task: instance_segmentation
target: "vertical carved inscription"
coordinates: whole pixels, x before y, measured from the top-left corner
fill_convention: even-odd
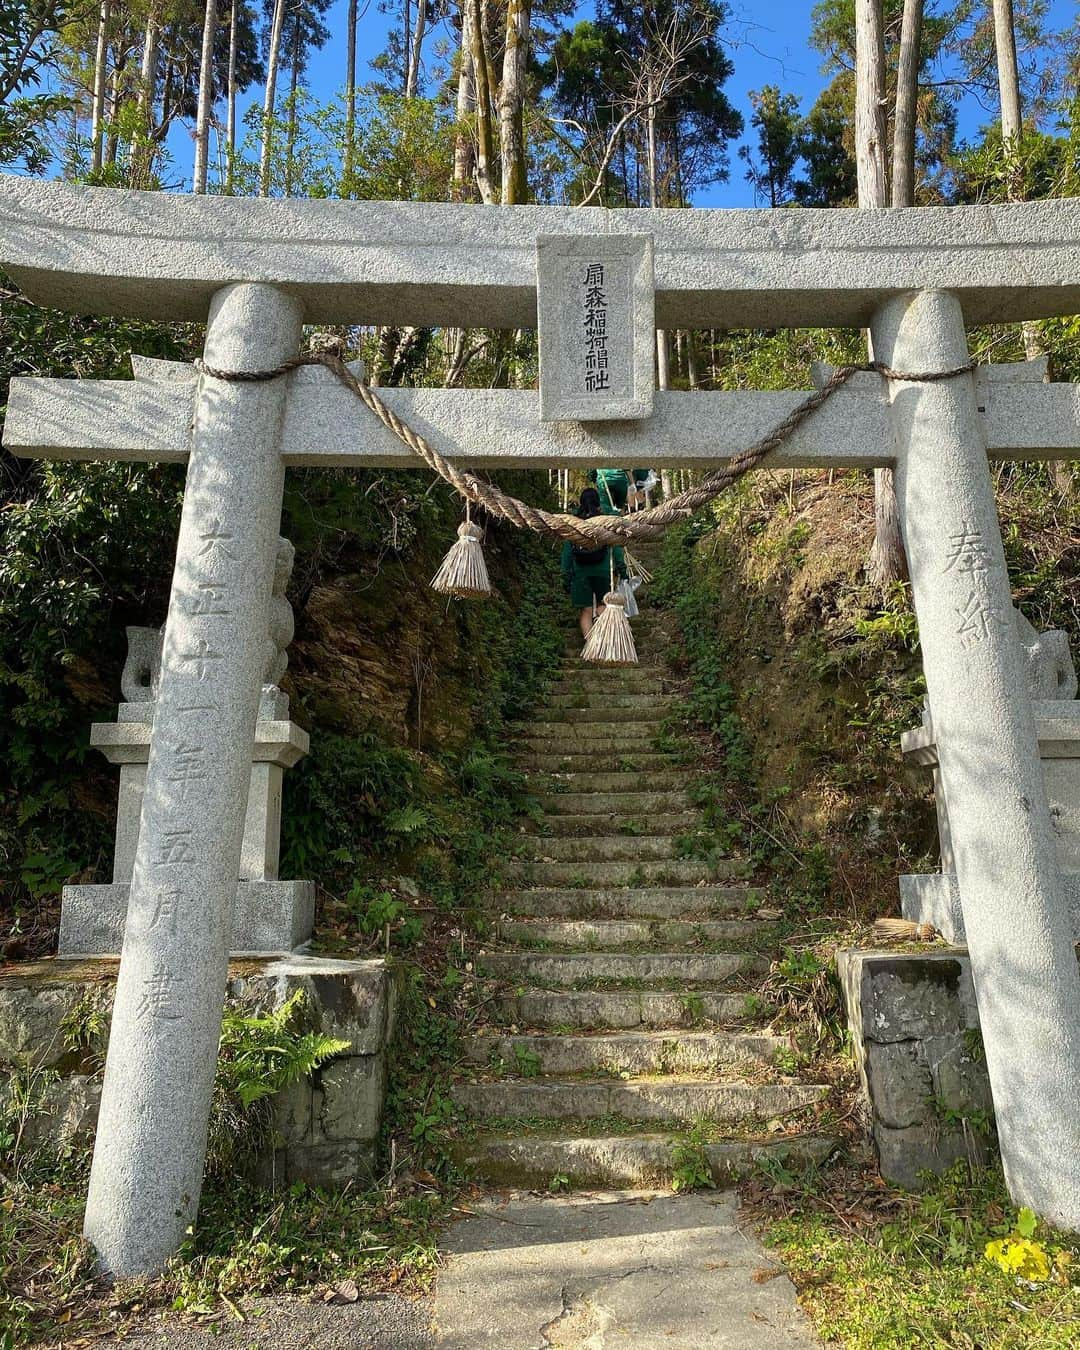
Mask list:
[[[960,531],[950,535],[943,574],[954,576],[960,584],[959,603],[952,606],[958,622],[955,630],[962,647],[969,649],[979,645],[989,637],[994,626],[1005,622],[994,599],[995,586],[991,584],[993,567],[981,530],[965,521]]]
[[[605,285],[605,268],[602,262],[594,262],[585,266],[583,280],[584,294],[585,376],[584,381],[586,391],[590,393],[610,390],[609,360],[607,351],[608,333],[608,306]]]

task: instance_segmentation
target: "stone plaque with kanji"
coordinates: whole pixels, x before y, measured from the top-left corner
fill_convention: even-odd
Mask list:
[[[653,246],[651,235],[616,236],[540,236],[537,240],[538,321],[539,330],[541,417],[544,421],[639,419],[651,415],[653,405],[655,340]]]

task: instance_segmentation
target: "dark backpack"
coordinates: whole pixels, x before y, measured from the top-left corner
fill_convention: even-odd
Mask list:
[[[589,549],[572,546],[572,556],[577,563],[583,566],[591,566],[599,564],[604,560],[607,550],[606,546]]]

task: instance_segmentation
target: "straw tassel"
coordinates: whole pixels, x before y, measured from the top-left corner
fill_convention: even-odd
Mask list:
[[[931,923],[919,923],[911,920],[891,918],[882,918],[875,921],[873,928],[874,938],[880,941],[933,941],[941,936]]]
[[[646,584],[652,581],[653,577],[636,556],[632,554],[628,548],[624,548],[624,559],[628,577],[632,580],[637,580],[642,584]]]
[[[431,584],[435,591],[460,598],[486,597],[491,595],[490,582],[481,546],[482,530],[468,518],[458,527],[458,538],[449,550]]]
[[[610,666],[624,666],[637,664],[637,656],[630,623],[625,612],[625,599],[621,592],[612,589],[604,598],[604,608],[593,625],[582,653],[582,659],[589,662]]]

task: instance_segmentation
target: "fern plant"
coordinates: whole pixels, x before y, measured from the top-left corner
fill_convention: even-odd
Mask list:
[[[272,1097],[311,1075],[328,1060],[348,1049],[351,1043],[304,1027],[302,1021],[308,1000],[304,989],[296,990],[279,1008],[266,1013],[247,1014],[240,1008],[227,1008],[222,1023],[208,1150],[208,1170],[217,1176],[252,1162],[271,1139],[273,1122]]]

